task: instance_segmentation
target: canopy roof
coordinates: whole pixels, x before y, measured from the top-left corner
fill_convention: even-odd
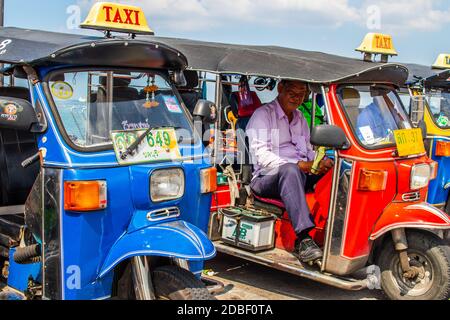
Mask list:
[[[442,70],[434,69],[429,66],[420,65],[416,64],[405,64],[409,70],[409,76],[406,85],[413,85],[419,83],[428,87],[445,87],[450,85],[450,81],[447,80],[450,79],[450,70]]]
[[[407,80],[408,70],[402,65],[390,63],[386,64],[366,62],[362,60],[348,58],[325,53],[308,51],[272,46],[256,46],[224,44],[181,39],[154,37],[158,41],[174,47],[185,54],[188,60],[190,69],[226,74],[245,74],[297,80],[313,83],[362,82],[372,81],[377,82],[390,82],[398,85],[402,85]]]
[[[264,76],[275,78],[298,80],[313,83],[362,82],[389,82],[400,86],[404,84],[408,76],[408,69],[402,65],[391,63],[385,64],[368,62],[329,54],[272,46],[248,46],[149,36],[139,36],[135,39],[115,38],[109,39],[97,37],[49,32],[8,27],[0,29],[0,43],[7,39],[11,41],[0,54],[0,62],[12,64],[28,64],[33,66],[58,65],[109,66],[152,68],[183,69],[189,63],[190,69],[226,74],[242,74]]]
[[[51,32],[8,27],[0,29],[0,43],[6,44],[0,52],[0,62],[16,65],[21,64],[28,64],[34,66],[68,65],[133,67],[148,68],[162,68],[171,70],[184,69],[188,65],[185,56],[178,51],[153,39],[147,38],[134,39],[116,38],[111,39],[96,37]]]

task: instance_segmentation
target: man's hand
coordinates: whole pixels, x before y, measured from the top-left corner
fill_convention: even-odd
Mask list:
[[[334,161],[330,159],[326,159],[321,161],[319,167],[319,175],[323,175],[325,174],[334,167]]]
[[[327,160],[322,160],[319,165],[319,173],[316,175],[323,175],[327,173],[328,171],[334,167],[334,161],[330,159],[325,159]],[[298,164],[299,169],[303,172],[307,174],[311,173],[311,170],[314,163],[314,161],[308,162],[304,162],[300,161]]]
[[[298,166],[301,171],[305,173],[311,173],[311,170],[314,163],[313,161],[309,162],[305,162],[301,161],[299,163],[298,161]]]

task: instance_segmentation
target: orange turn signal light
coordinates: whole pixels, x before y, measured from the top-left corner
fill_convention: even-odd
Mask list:
[[[200,171],[200,184],[201,192],[202,194],[215,192],[217,189],[217,169],[213,167],[212,168],[204,169]]]
[[[436,146],[436,153],[435,151],[436,156],[443,157],[449,157],[450,155],[450,142],[446,141],[437,141]]]
[[[106,181],[66,181],[64,184],[64,209],[68,211],[79,211],[83,212],[101,210],[107,207],[107,187]]]
[[[382,191],[386,189],[388,173],[387,171],[373,170],[361,169],[359,177],[358,190],[361,191]]]

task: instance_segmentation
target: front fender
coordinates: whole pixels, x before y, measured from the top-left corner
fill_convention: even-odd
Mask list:
[[[213,258],[216,253],[214,245],[200,229],[184,221],[175,221],[152,226],[130,233],[125,233],[111,248],[100,270],[98,278],[102,278],[123,260],[136,256],[158,256],[183,259],[191,261],[201,261]]]
[[[376,223],[374,228],[370,236],[370,240],[375,240],[384,234],[392,230],[400,228],[437,229],[450,229],[450,218],[442,211],[426,203],[413,204],[403,203],[391,203],[386,209]]]

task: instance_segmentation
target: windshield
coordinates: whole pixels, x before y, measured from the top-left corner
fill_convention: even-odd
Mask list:
[[[90,71],[78,71],[52,74],[49,80],[49,87],[64,128],[72,142],[76,145],[82,147],[89,147],[102,146],[111,144],[111,132],[114,131],[169,127],[175,128],[180,142],[186,141],[185,137],[192,137],[192,129],[189,117],[172,88],[163,76],[156,73],[140,72]]]
[[[355,134],[362,145],[369,148],[384,147],[395,143],[393,131],[401,129],[410,129],[411,125],[405,112],[402,103],[393,89],[387,86],[343,86],[338,89],[338,95],[350,121]]]
[[[437,125],[442,128],[450,128],[450,91],[432,91],[427,94],[427,99],[430,110]]]

